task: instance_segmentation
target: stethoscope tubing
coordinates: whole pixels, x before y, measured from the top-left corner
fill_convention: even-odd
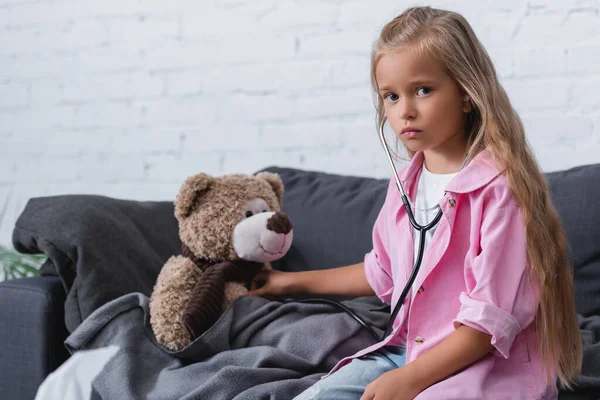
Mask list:
[[[417,222],[414,216],[409,198],[403,187],[396,168],[387,143],[385,139],[384,128],[387,118],[384,116],[379,127],[379,136],[394,175],[396,181],[396,185],[401,194],[401,198],[410,222],[414,229],[419,232],[419,240],[417,256],[411,275],[400,296],[395,306],[381,340],[387,337],[393,329],[393,324],[401,307],[404,302],[421,266],[424,253],[425,241],[426,233],[438,224],[443,214],[439,204],[437,206],[438,211],[432,221],[425,225],[422,225]]]

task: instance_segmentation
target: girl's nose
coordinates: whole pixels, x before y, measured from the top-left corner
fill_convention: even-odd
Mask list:
[[[416,111],[414,107],[414,103],[412,101],[402,100],[401,100],[398,105],[399,109],[398,111],[399,113],[399,117],[404,120],[408,120],[413,119],[416,117]]]

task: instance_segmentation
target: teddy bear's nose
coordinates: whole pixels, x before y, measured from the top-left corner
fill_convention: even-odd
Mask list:
[[[292,229],[292,224],[288,217],[285,213],[281,212],[277,212],[267,220],[267,229],[276,233],[285,234],[289,233]]]

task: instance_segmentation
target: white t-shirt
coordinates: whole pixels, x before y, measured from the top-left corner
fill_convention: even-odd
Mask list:
[[[418,182],[416,197],[414,201],[415,209],[414,211],[416,222],[421,225],[425,225],[432,221],[439,210],[421,211],[422,210],[429,209],[437,205],[443,197],[446,187],[457,173],[445,174],[438,174],[428,171],[423,162],[422,172]],[[426,232],[425,239],[424,258],[435,231],[439,224]],[[419,237],[420,233],[411,226],[413,232],[414,248],[414,262],[417,258],[419,245]],[[415,288],[417,279],[416,278],[412,288],[412,298],[419,288]],[[421,273],[421,266],[417,276]]]

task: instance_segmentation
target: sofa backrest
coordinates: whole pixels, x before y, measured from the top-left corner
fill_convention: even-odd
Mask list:
[[[289,168],[269,167],[264,170],[280,174],[285,186],[283,209],[289,216],[294,227],[294,240],[291,249],[283,259],[273,264],[275,268],[285,271],[295,271],[311,269],[325,269],[362,262],[364,256],[372,247],[371,232],[380,208],[384,202],[388,179],[381,179],[347,176]],[[577,309],[582,315],[600,314],[600,200],[600,163],[546,174],[551,190],[551,196],[566,229],[570,248],[570,258],[574,267]]]

